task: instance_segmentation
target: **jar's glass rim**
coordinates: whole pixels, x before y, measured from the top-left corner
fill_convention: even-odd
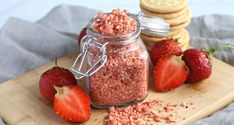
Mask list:
[[[142,12],[140,12],[142,15],[142,21],[141,19],[142,26],[141,33],[152,36],[161,37],[167,37],[169,34],[170,28],[170,24],[165,21],[165,19],[161,18],[161,17],[149,15]]]
[[[130,41],[138,37],[141,31],[141,22],[138,16],[130,13],[128,15],[132,18],[136,20],[137,24],[136,26],[136,30],[134,30],[134,31],[127,34],[119,35],[107,35],[101,34],[97,32],[93,29],[93,25],[94,23],[98,18],[97,16],[92,19],[88,24],[87,28],[88,30],[87,29],[87,34],[91,34],[89,35],[94,36],[100,38],[108,38],[106,39],[114,38],[112,39],[118,38],[122,38],[126,40],[120,41],[109,41],[109,42],[114,44],[115,43],[122,44],[120,43]],[[109,14],[111,13],[106,13]]]

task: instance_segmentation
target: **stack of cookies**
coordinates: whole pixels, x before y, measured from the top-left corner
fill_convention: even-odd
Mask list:
[[[141,33],[141,37],[149,51],[154,44],[154,43],[162,40],[171,38],[176,39],[178,40],[178,44],[181,46],[182,50],[184,50],[188,48],[189,42],[190,37],[188,32],[185,28],[189,25],[191,17],[191,11],[189,7],[188,6],[188,0],[140,0],[140,6],[142,11],[145,15],[155,17],[159,17],[163,18],[166,22],[170,24],[170,29],[169,36],[165,37],[159,36],[153,36],[143,32]]]

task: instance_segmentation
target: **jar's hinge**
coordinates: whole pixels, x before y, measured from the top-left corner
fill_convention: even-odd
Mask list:
[[[75,74],[76,79],[80,79],[84,77],[88,77],[92,75],[100,69],[105,63],[107,59],[106,52],[106,45],[109,43],[107,42],[103,44],[102,44],[93,39],[91,36],[87,35],[81,40],[84,40],[86,36],[88,39],[84,44],[82,47],[82,52],[78,55],[71,68],[71,69]],[[101,52],[99,56],[97,57],[99,57],[95,63],[94,62],[92,66],[86,67],[88,66],[84,64],[85,62],[86,57],[88,54],[92,54],[89,52],[89,48],[91,44],[94,44],[100,51]]]

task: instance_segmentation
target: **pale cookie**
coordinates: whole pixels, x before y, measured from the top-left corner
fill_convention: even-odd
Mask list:
[[[153,43],[163,40],[167,39],[167,37],[157,38],[152,36],[148,36],[144,34],[140,34],[141,39],[145,42],[149,43]]]
[[[182,37],[176,38],[173,39],[177,39],[178,44],[181,46],[184,46],[182,45],[186,44],[187,40],[189,35],[186,29],[182,29],[180,33],[181,35],[180,36]]]
[[[152,43],[158,42],[163,40],[172,38],[175,39],[183,37],[182,35],[184,35],[182,33],[178,33],[178,34],[173,35],[175,36],[163,37],[156,37],[143,34],[140,35],[143,41],[150,42],[154,42]]]
[[[180,29],[182,30],[177,30],[179,31],[175,34],[167,37],[157,37],[148,35],[141,33],[141,35],[140,35],[143,41],[154,42],[154,43],[160,41],[167,39],[173,38],[174,39],[183,39],[185,34],[186,35],[187,35],[185,29]]]
[[[185,47],[186,49],[189,43],[189,33],[184,29],[182,29],[180,33],[173,37],[157,38],[149,36],[142,34],[141,33],[141,38],[143,41],[148,51],[150,51],[152,47],[153,47],[155,43],[160,41],[163,40],[172,38],[174,39],[178,39],[178,43],[180,47],[184,49]]]
[[[155,43],[153,42],[144,42],[146,49],[150,52]],[[179,44],[180,48],[181,46],[182,51],[184,51],[188,48],[189,44],[189,41],[186,41],[188,42],[183,45],[181,45]]]
[[[181,29],[181,33],[180,31],[179,35],[180,33],[179,37],[173,37],[173,36],[170,38],[177,39],[177,41],[180,46],[185,46],[183,45],[187,44],[189,38],[189,34],[186,29]]]
[[[154,45],[156,41],[153,39],[149,39],[152,37],[149,37],[143,34],[140,35],[140,36],[145,45],[146,48],[149,52]],[[168,39],[166,37],[162,39]],[[152,42],[152,40],[153,40],[153,41]]]
[[[183,23],[178,25],[174,25],[170,26],[170,32],[173,32],[174,30],[178,30],[186,27],[190,24],[191,20],[189,18],[189,20]]]
[[[187,50],[189,46],[189,42],[188,41],[185,45],[181,46],[182,51],[183,51]]]
[[[185,31],[184,34],[185,32],[184,37],[185,38],[179,39],[180,40],[177,42],[181,43],[179,44],[183,51],[187,49],[189,45],[190,37],[190,36],[187,30],[183,30]]]
[[[177,29],[179,30],[173,30],[171,31],[170,29],[169,36],[173,36],[179,33],[180,31],[181,33],[181,29]]]
[[[184,15],[181,16],[173,19],[167,19],[166,22],[170,24],[172,26],[182,24],[187,21],[191,19],[191,14],[192,16],[191,11],[189,8],[188,10],[185,14],[184,12]]]
[[[165,19],[172,19],[177,18],[183,15],[187,12],[189,8],[185,7],[187,8],[184,8],[180,11],[172,13],[166,13],[164,14],[152,12],[148,10],[146,10],[143,8],[141,8],[142,12],[147,15],[161,17]]]
[[[150,52],[155,43],[151,42],[153,43],[148,42],[144,42],[146,49]],[[180,45],[180,46],[182,50],[183,51],[184,51],[188,48],[189,44],[189,42],[188,42],[184,45]]]
[[[152,12],[161,13],[170,13],[177,12],[181,10],[187,6],[188,2],[188,0],[140,0],[140,4],[141,8],[145,8],[143,9],[148,10]]]

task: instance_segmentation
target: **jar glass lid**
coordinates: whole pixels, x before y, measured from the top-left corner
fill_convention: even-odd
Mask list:
[[[154,16],[147,15],[141,12],[138,15],[139,18],[141,18],[141,23],[142,27],[141,28],[141,33],[152,36],[165,37],[167,37],[169,34],[170,28],[170,24],[169,24],[162,18]]]

